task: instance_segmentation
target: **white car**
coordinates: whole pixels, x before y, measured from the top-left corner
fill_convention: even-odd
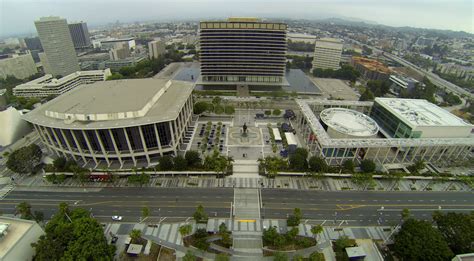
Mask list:
[[[117,221],[121,221],[123,217],[121,216],[112,216],[112,218],[111,216],[112,220]]]

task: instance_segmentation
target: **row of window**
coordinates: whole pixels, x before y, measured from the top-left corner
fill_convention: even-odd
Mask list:
[[[279,76],[234,76],[224,75],[222,76],[203,76],[203,80],[206,81],[211,81],[232,82],[260,82],[277,83],[281,83],[283,80],[283,78]]]

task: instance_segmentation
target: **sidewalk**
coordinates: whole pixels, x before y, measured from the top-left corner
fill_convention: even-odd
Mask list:
[[[473,191],[470,187],[459,181],[445,181],[420,179],[416,180],[403,180],[397,181],[385,179],[374,179],[374,187],[361,186],[356,184],[349,178],[335,178],[325,177],[320,179],[316,179],[308,177],[279,177],[272,179],[264,177],[253,178],[249,177],[228,177],[224,178],[206,177],[176,177],[152,177],[149,184],[142,185],[146,187],[177,188],[193,187],[191,188],[216,188],[220,187],[229,188],[272,188],[285,189],[308,190],[335,191],[343,191],[347,190],[358,191],[465,191]],[[87,182],[83,185],[77,180],[73,178],[68,178],[61,184],[52,184],[43,179],[42,175],[35,175],[26,177],[18,181],[17,187],[59,187],[78,187],[93,188],[116,187],[139,187],[139,185],[129,184],[126,178],[121,178],[113,184],[108,182]]]

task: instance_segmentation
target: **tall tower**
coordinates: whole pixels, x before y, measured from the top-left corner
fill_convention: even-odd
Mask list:
[[[314,56],[312,64],[312,69],[328,69],[337,70],[341,67],[339,65],[341,58],[343,46],[342,42],[340,40],[331,38],[324,38],[316,40]]]
[[[47,74],[51,74],[55,76],[64,76],[80,70],[71,36],[66,19],[63,19],[59,17],[43,17],[34,22],[49,65],[49,71],[46,71]]]
[[[81,21],[82,22],[72,23],[68,24],[69,29],[72,39],[75,48],[80,48],[89,47],[91,44],[88,28],[86,23]]]
[[[254,18],[230,18],[225,21],[205,21],[200,23],[200,60],[202,81],[203,85],[220,85],[273,86],[283,85],[285,81],[285,73],[287,46],[286,38],[287,30],[287,25],[283,23],[267,22]]]

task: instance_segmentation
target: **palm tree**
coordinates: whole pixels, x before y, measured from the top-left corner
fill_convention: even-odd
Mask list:
[[[17,213],[19,213],[20,214],[22,219],[32,219],[33,217],[31,210],[31,206],[29,203],[25,202],[21,202],[21,203],[17,205],[16,209]]]
[[[129,235],[131,239],[132,242],[136,242],[137,240],[141,238],[141,230],[135,229],[133,229],[130,233]]]
[[[192,230],[192,225],[188,224],[184,225],[183,225],[179,227],[179,232],[182,238],[182,240],[184,240],[184,236],[185,237],[190,234],[191,234]]]
[[[311,229],[311,234],[312,232],[315,237],[316,240],[318,236],[318,235],[323,232],[323,228],[322,225],[315,225],[317,226],[312,226]]]

